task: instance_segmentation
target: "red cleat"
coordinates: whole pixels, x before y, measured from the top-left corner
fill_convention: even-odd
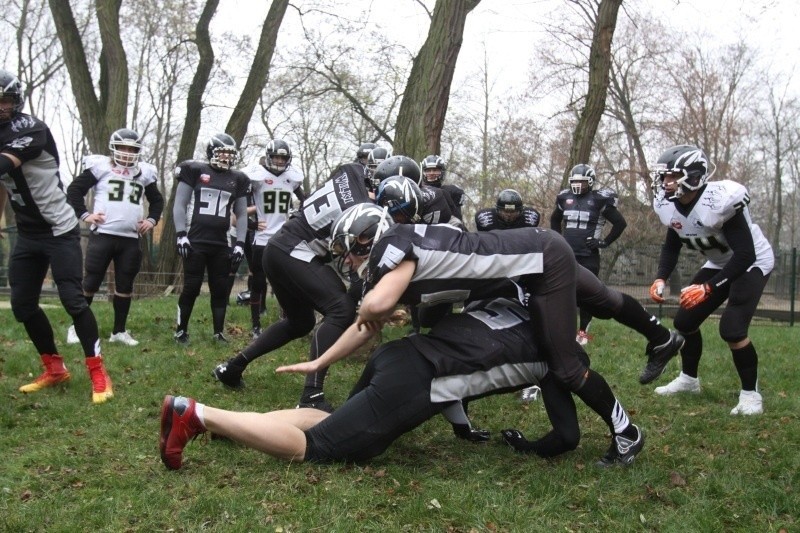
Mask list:
[[[206,431],[195,412],[196,403],[195,399],[167,395],[164,399],[161,411],[161,417],[160,440],[159,444],[162,462],[169,469],[176,470],[181,468],[182,462],[182,453],[187,443]]]

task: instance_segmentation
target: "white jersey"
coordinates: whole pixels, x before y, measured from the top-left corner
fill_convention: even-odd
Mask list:
[[[259,246],[265,246],[270,238],[281,228],[287,219],[292,203],[292,192],[303,183],[303,173],[291,166],[277,177],[260,164],[254,164],[242,170],[250,179],[252,194],[257,213],[257,221],[266,223],[265,229],[256,231],[253,244]]]
[[[742,211],[748,223],[753,239],[757,259],[748,269],[759,267],[765,275],[770,273],[774,265],[774,256],[772,248],[757,224],[752,223],[748,206],[750,199],[746,188],[737,182],[726,180],[708,182],[688,216],[682,215],[676,208],[674,203],[666,199],[662,189],[654,198],[653,207],[662,224],[675,231],[684,245],[691,249],[699,251],[708,259],[702,268],[722,269],[734,255],[722,231],[723,224],[732,218],[737,212]]]
[[[90,171],[96,179],[93,213],[104,213],[105,221],[102,225],[91,228],[95,232],[133,238],[138,238],[138,222],[144,218],[143,200],[145,187],[157,181],[157,172],[154,165],[140,161],[137,167],[129,168],[113,164],[110,158],[104,155],[89,155],[84,158],[83,163],[84,169]]]

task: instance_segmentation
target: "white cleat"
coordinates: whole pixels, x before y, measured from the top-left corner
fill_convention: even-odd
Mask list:
[[[749,391],[741,390],[738,403],[730,412],[731,415],[757,415],[763,413],[763,402],[761,394],[756,391]]]
[[[73,325],[69,327],[67,334],[67,344],[79,344],[80,340],[76,333],[75,326]]]
[[[701,391],[699,378],[693,378],[681,372],[678,377],[666,385],[655,388],[654,393],[661,395],[669,395],[682,392],[698,393]]]
[[[539,386],[533,386],[520,390],[520,401],[523,403],[530,403],[538,400],[541,390]]]
[[[109,339],[109,342],[115,342],[122,343],[128,346],[135,346],[139,344],[139,342],[132,338],[128,331],[122,331],[124,332],[116,333],[112,334]]]

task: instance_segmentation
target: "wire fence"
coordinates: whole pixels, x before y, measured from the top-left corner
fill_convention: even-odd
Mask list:
[[[634,297],[653,313],[660,317],[672,317],[677,308],[680,289],[689,283],[693,275],[704,263],[703,257],[696,253],[683,253],[673,274],[669,280],[666,295],[666,303],[659,305],[653,303],[649,296],[649,289],[657,270],[660,246],[626,247],[621,244],[603,252],[601,259],[600,277],[608,285]],[[797,248],[776,250],[775,266],[761,299],[756,317],[793,326],[798,317],[798,269]],[[143,271],[137,276],[134,291],[134,298],[157,297],[180,292],[182,288],[182,272],[151,272]],[[9,293],[7,272],[9,251],[14,242],[14,234],[10,235],[0,247],[0,294]],[[247,266],[244,262],[234,281],[232,296],[247,289]],[[108,273],[96,297],[103,298],[113,291],[113,270]],[[49,273],[43,285],[43,294],[56,295],[56,287]],[[87,239],[85,235],[83,239],[84,250]],[[208,291],[205,283],[202,290]]]

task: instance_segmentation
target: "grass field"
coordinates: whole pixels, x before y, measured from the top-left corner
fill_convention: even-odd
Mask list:
[[[548,430],[541,401],[524,406],[511,394],[474,402],[469,409],[476,425],[493,431],[494,441],[480,445],[456,440],[444,419],[436,418],[399,440],[387,453],[366,466],[288,464],[230,442],[197,440],[187,447],[182,471],[167,471],[160,462],[157,445],[160,404],[165,394],[185,394],[218,408],[263,411],[294,406],[302,386],[302,376],[277,376],[273,371],[277,365],[306,359],[307,341],[299,340],[251,365],[245,375],[248,387],[242,392],[227,391],[212,379],[210,369],[249,341],[249,309],[229,307],[228,328],[232,342],[227,348],[212,344],[208,300],[200,297],[190,327],[193,343],[186,349],[172,342],[176,297],[135,301],[128,327],[141,343],[137,348],[103,343],[106,363],[114,382],[115,398],[105,405],[91,405],[89,384],[79,347],[63,344],[69,318],[59,306],[47,310],[73,377],[70,383],[27,396],[16,390],[41,371],[34,348],[8,309],[0,309],[0,531],[506,531],[800,531],[800,404],[798,376],[800,329],[760,322],[750,329],[761,360],[760,386],[766,403],[763,417],[733,417],[728,414],[737,399],[739,385],[730,356],[712,321],[704,326],[705,351],[700,369],[703,391],[699,395],[659,398],[651,390],[678,374],[677,359],[654,385],[640,387],[637,378],[644,361],[644,340],[613,322],[595,321],[589,350],[593,366],[605,375],[637,424],[646,431],[647,447],[630,469],[600,470],[593,465],[610,443],[605,425],[578,401],[583,434],[579,449],[553,461],[516,454],[497,439],[500,428],[519,427],[531,438]],[[333,404],[341,404],[364,364],[353,359],[332,367],[325,387]],[[94,303],[103,341],[109,336],[113,313],[109,303]],[[402,328],[383,332],[386,338],[402,335]]]

